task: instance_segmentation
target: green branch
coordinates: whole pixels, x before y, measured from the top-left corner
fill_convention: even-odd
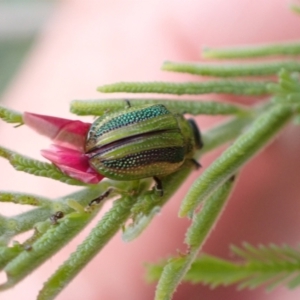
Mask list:
[[[38,206],[42,206],[49,207],[51,204],[51,200],[48,199],[43,197],[37,197],[39,196],[25,194],[8,192],[0,192],[0,202],[8,202],[18,204],[27,205]]]
[[[170,62],[168,61],[163,64],[162,69],[168,71],[172,71],[197,75],[207,76],[224,77],[254,76],[276,75],[281,69],[291,72],[300,71],[300,62],[294,61],[278,61],[274,62],[254,63],[243,63],[216,65],[205,63],[184,63]]]
[[[86,185],[80,181],[70,177],[59,170],[55,165],[29,158],[25,156],[19,154],[6,148],[0,146],[0,156],[8,160],[13,167],[18,171],[22,171],[37,176],[50,178],[56,180],[72,185],[77,185],[81,186]]]
[[[219,81],[195,82],[174,83],[172,82],[123,82],[102,86],[98,88],[98,91],[105,93],[127,92],[128,93],[155,93],[164,94],[187,95],[194,95],[214,93],[228,94],[247,95],[255,96],[268,94],[268,91],[266,87],[269,82],[257,81],[258,82],[240,81],[221,80]]]
[[[187,100],[181,99],[182,100],[162,99],[145,99],[125,98],[130,102],[132,106],[138,105],[162,103],[172,110],[177,113],[185,114],[187,113],[193,115],[227,115],[238,114],[247,112],[247,108],[243,106],[234,104],[212,101]],[[124,99],[101,99],[97,100],[75,100],[71,102],[71,112],[80,115],[96,115],[102,116],[105,112],[124,109],[125,102]]]
[[[237,139],[228,149],[223,152],[221,156],[212,163],[210,167],[206,169],[202,176],[195,181],[189,191],[182,203],[179,214],[182,217],[188,214],[192,214],[199,204],[206,199],[219,187],[232,176],[237,173],[241,167],[270,141],[279,130],[283,128],[292,117],[294,112],[289,105],[275,105],[266,112],[260,115],[260,117],[255,120],[250,128]]]
[[[239,284],[239,288],[254,288],[264,284],[270,289],[285,282],[290,287],[300,286],[300,256],[299,251],[286,246],[261,246],[257,248],[245,243],[244,248],[232,247],[232,251],[241,259],[239,263],[232,262],[207,255],[202,255],[197,259],[198,254],[221,213],[233,186],[233,178],[244,164],[268,144],[288,122],[292,118],[300,114],[300,87],[298,75],[289,72],[300,71],[300,63],[296,61],[279,60],[275,62],[222,65],[189,64],[166,62],[162,68],[169,71],[186,72],[192,74],[224,77],[272,75],[280,70],[278,82],[266,81],[217,80],[198,82],[139,82],[118,83],[102,86],[98,90],[102,92],[154,93],[176,95],[197,95],[214,93],[258,96],[267,95],[273,98],[265,104],[251,108],[240,105],[210,101],[166,99],[144,98],[127,99],[133,106],[156,103],[164,103],[174,113],[198,115],[231,115],[231,118],[202,134],[204,146],[193,158],[199,160],[200,156],[230,141],[235,140],[203,173],[194,183],[180,207],[180,216],[191,216],[192,221],[185,238],[188,250],[186,254],[171,259],[162,265],[150,268],[151,277],[161,276],[156,292],[156,300],[166,300],[171,298],[179,283],[183,280],[206,283],[214,287],[220,285]],[[109,195],[108,199],[119,193],[119,198],[83,242],[46,282],[38,297],[39,300],[53,300],[60,292],[107,243],[122,228],[124,241],[131,241],[140,235],[160,209],[173,195],[194,169],[194,165],[187,159],[179,171],[161,179],[165,194],[160,197],[153,187],[151,191],[152,178],[136,181],[120,182],[107,180],[95,185],[89,185],[83,190],[53,201],[49,199],[32,195],[8,192],[0,192],[0,202],[6,202],[38,206],[30,211],[11,217],[0,216],[0,267],[7,274],[7,281],[0,285],[0,289],[6,289],[14,285],[47,260],[76,235],[96,214],[101,206],[84,207],[112,186],[114,192]],[[64,174],[53,165],[26,157],[0,146],[0,156],[8,160],[15,169],[39,176],[50,178],[74,185],[85,185]],[[235,49],[205,50],[204,55],[217,58],[232,58],[277,55],[300,55],[300,43],[295,43]],[[83,101],[77,100],[72,102],[71,111],[79,115],[102,115],[115,110],[126,109],[125,99],[106,99],[102,100]],[[17,112],[0,107],[0,118],[9,123],[23,124],[22,115]],[[10,240],[18,234],[33,229],[34,233],[22,244],[16,242],[9,246]],[[201,203],[203,207],[199,213],[194,213]],[[60,217],[56,220],[53,216],[57,211]],[[131,224],[126,226],[128,218],[132,220]]]
[[[38,296],[37,300],[47,300],[54,299],[60,292],[82,269],[108,242],[115,234],[129,217],[131,208],[136,199],[124,197],[114,202],[112,209],[104,215],[104,216],[83,242],[59,268],[48,280],[44,285]]]
[[[220,48],[218,49],[204,48],[202,54],[203,57],[206,58],[228,59],[243,58],[264,57],[268,56],[291,55],[300,55],[300,42],[295,42],[293,43],[288,43],[263,45],[259,46],[251,46],[235,48]]]
[[[7,282],[1,285],[0,286],[0,290],[3,290],[15,285],[16,283],[20,281],[54,254],[65,245],[85,227],[92,219],[97,214],[93,213],[93,214],[78,212],[73,212],[62,218],[58,225],[53,225],[35,241],[32,244],[29,251],[24,250],[7,264],[4,269],[7,275]]]
[[[217,190],[205,203],[201,212],[194,216],[193,221],[187,232],[185,241],[189,248],[188,253],[184,256],[178,257],[168,261],[164,268],[157,286],[155,300],[167,300],[171,299],[174,292],[190,268],[193,262],[196,258],[205,240],[216,223],[227,200],[232,189],[234,179],[232,178]]]
[[[67,204],[70,199],[75,200],[82,206],[86,206],[92,200],[96,198],[106,190],[109,183],[104,181],[98,185],[92,188],[86,188],[74,193],[68,195],[64,197],[53,200],[49,203],[49,206],[45,205],[14,216],[8,217],[4,217],[0,218],[0,245],[6,245],[14,236],[32,229],[37,223],[42,222],[49,219],[50,216],[57,211],[62,211],[66,214],[70,213],[74,210]],[[31,197],[31,195],[22,194],[25,197]],[[42,197],[38,197],[39,199]]]
[[[232,247],[232,252],[242,258],[243,262],[233,262],[215,257],[210,255],[204,254],[194,261],[190,269],[184,278],[184,281],[195,283],[202,283],[210,286],[214,288],[221,285],[225,286],[238,284],[238,289],[253,289],[258,287],[264,285],[269,292],[280,285],[284,285],[291,289],[300,286],[300,253],[299,249],[294,249],[286,245],[282,246],[273,245],[254,247],[245,243],[243,248]],[[147,265],[147,278],[151,281],[157,280],[161,275],[166,262],[156,265]],[[177,259],[176,266],[179,269],[184,263],[184,258]]]
[[[1,119],[8,123],[14,123],[18,125],[16,126],[24,124],[23,123],[23,121],[22,114],[13,110],[8,109],[1,106],[0,107],[0,119]]]

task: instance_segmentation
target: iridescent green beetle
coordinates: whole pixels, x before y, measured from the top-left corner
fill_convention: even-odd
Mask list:
[[[132,108],[128,102],[129,106],[127,109],[106,114],[98,118],[91,126],[86,139],[85,151],[89,158],[90,165],[98,172],[108,178],[116,180],[132,180],[152,177],[156,180],[157,187],[163,195],[160,178],[176,171],[180,168],[187,159],[193,160],[196,165],[200,165],[193,158],[195,150],[202,148],[202,143],[200,133],[196,124],[193,119],[187,120],[181,115],[172,113],[163,104],[136,106]]]

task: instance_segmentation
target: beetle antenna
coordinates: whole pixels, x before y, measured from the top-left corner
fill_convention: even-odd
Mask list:
[[[94,204],[98,204],[103,200],[108,197],[113,190],[114,189],[110,188],[98,197],[90,202],[89,205],[89,206],[93,206]]]
[[[128,108],[132,107],[131,106],[131,104],[129,100],[128,99],[124,99],[125,103],[126,101],[127,107]]]
[[[154,176],[153,178],[156,184],[155,187],[155,189],[159,192],[160,196],[163,196],[164,193],[162,183],[160,179],[158,177]]]
[[[194,165],[196,169],[197,170],[201,168],[203,166],[195,159],[191,159],[191,160]]]

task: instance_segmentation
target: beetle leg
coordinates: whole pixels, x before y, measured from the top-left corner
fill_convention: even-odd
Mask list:
[[[124,99],[125,103],[126,101],[127,108],[130,108],[131,106],[131,104],[129,100],[128,99]]]
[[[108,188],[110,189],[106,189],[108,190],[106,191],[98,197],[90,202],[88,205],[89,206],[93,206],[94,204],[98,204],[103,200],[109,196],[109,195],[113,190],[113,188]]]
[[[202,167],[200,163],[195,159],[191,159],[191,160],[194,165],[196,169],[197,170],[201,168]]]
[[[161,197],[162,197],[164,193],[162,183],[160,179],[158,177],[154,176],[153,178],[155,182],[156,183],[155,188],[158,192]]]
[[[25,251],[31,251],[32,250],[32,246],[28,244],[24,245],[23,246]]]
[[[58,223],[57,221],[62,218],[64,217],[64,213],[62,211],[58,211],[56,212],[50,216],[50,220],[53,225],[57,225]]]

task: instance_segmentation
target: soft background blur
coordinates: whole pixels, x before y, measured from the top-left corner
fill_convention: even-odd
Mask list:
[[[52,12],[54,7],[54,1],[46,0],[35,1],[33,0],[15,0],[11,1],[7,0],[0,0],[0,64],[1,68],[0,75],[0,96],[19,68],[31,47],[42,26],[44,26]]]
[[[0,73],[1,103],[15,110],[69,117],[68,108],[71,99],[87,99],[105,97],[94,91],[98,85],[119,81],[186,80],[189,76],[160,72],[159,67],[164,60],[197,60],[202,46],[226,46],[275,42],[299,39],[300,17],[293,14],[286,9],[289,2],[284,0],[228,0],[146,1],[128,0],[100,1],[68,0],[56,2],[55,1],[0,1]],[[205,251],[228,258],[230,243],[239,244],[246,240],[254,244],[263,243],[288,243],[294,246],[299,242],[299,211],[300,149],[299,128],[288,128],[282,136],[249,164],[242,173],[238,185],[222,218],[205,247]],[[57,299],[128,299],[132,300],[153,299],[154,285],[145,284],[143,277],[143,263],[160,259],[185,248],[182,242],[188,221],[177,218],[178,207],[192,181],[200,173],[196,171],[179,192],[166,206],[143,235],[132,243],[124,244],[118,235],[83,271]],[[14,171],[5,160],[0,159],[0,190],[10,190],[33,193],[51,197],[61,196],[77,188]],[[201,286],[181,285],[174,299],[240,299],[244,300],[261,299],[266,300],[299,299],[299,290],[290,292],[283,288],[267,295],[263,290],[238,292],[233,288],[220,288],[213,291]],[[90,226],[78,238],[13,289],[1,294],[0,299],[34,299],[43,283],[57,267],[89,232]],[[0,121],[0,144],[35,158],[40,158],[39,150],[46,147],[50,142],[24,127],[16,129]],[[28,208],[1,204],[1,214],[10,215],[24,211]],[[197,120],[202,129],[211,126],[216,119],[202,117]],[[201,160],[204,168],[210,163],[214,156],[210,155]],[[211,95],[203,98],[215,98]]]

